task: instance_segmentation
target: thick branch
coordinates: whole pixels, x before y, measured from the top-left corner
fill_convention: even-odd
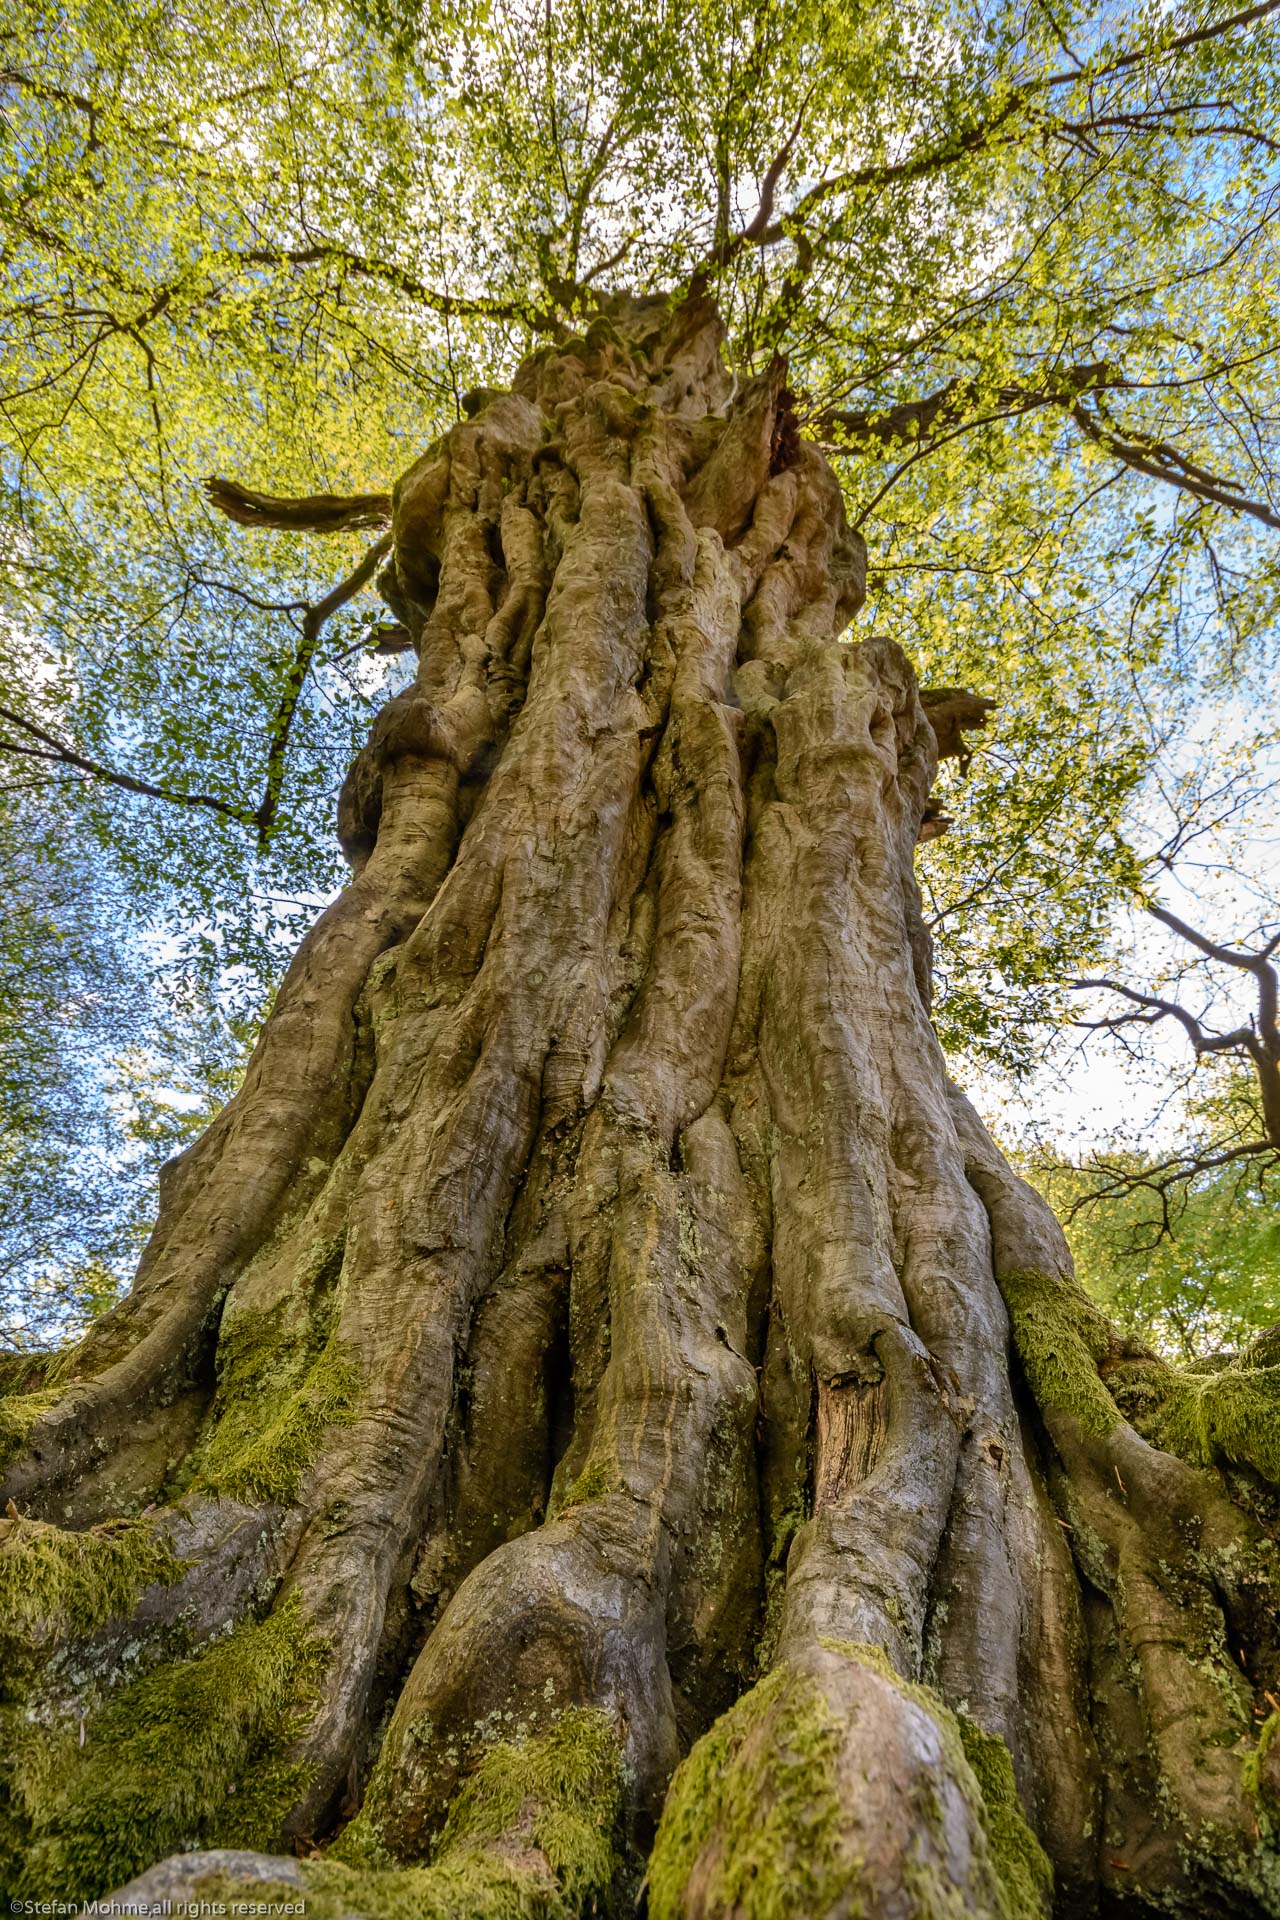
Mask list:
[[[989,715],[997,709],[997,702],[961,687],[921,688],[920,699],[937,741],[938,759],[957,758],[960,762],[962,772],[966,769],[973,750],[963,736],[968,732],[985,728]]]
[[[1069,405],[1086,392],[1124,387],[1127,383],[1104,361],[1067,368],[1046,384],[1035,387],[1004,385],[986,392],[978,381],[954,379],[932,394],[882,410],[828,408],[812,416],[805,424],[825,442],[838,432],[842,446],[850,442],[888,444],[919,441],[935,426],[949,426],[971,412],[990,420],[994,408],[1017,414],[1046,405]]]
[[[245,526],[296,531],[335,532],[385,526],[391,518],[392,500],[387,492],[346,496],[325,494],[302,497],[278,497],[250,490],[225,477],[211,476],[203,483],[210,502],[234,522]]]
[[[1078,403],[1071,410],[1073,419],[1083,434],[1137,472],[1180,489],[1200,499],[1252,517],[1273,529],[1280,529],[1280,515],[1265,503],[1253,500],[1242,494],[1232,483],[1201,468],[1169,444],[1128,439],[1101,424],[1082,404]]]
[[[1251,1028],[1241,1027],[1221,1036],[1209,1033],[1197,1019],[1176,1003],[1132,989],[1108,977],[1085,977],[1071,983],[1073,990],[1101,989],[1116,993],[1134,1005],[1150,1012],[1150,1019],[1140,1023],[1152,1024],[1163,1018],[1171,1018],[1181,1024],[1191,1040],[1196,1056],[1247,1047],[1253,1036]],[[1122,1025],[1141,1020],[1139,1015],[1118,1015],[1096,1021],[1078,1021],[1073,1024],[1093,1030],[1115,1030]]]

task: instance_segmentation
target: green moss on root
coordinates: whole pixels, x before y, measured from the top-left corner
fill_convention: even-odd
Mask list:
[[[883,1649],[851,1640],[824,1640],[820,1643],[873,1669],[933,1718],[949,1770],[981,1823],[1002,1891],[1000,1906],[1004,1920],[1041,1920],[1054,1904],[1054,1869],[1046,1852],[1029,1828],[1013,1774],[1013,1759],[999,1734],[986,1734],[977,1721],[952,1710],[934,1689],[902,1678]]]
[[[955,1778],[984,1831],[999,1882],[1001,1920],[1040,1920],[1051,1911],[1054,1884],[1052,1865],[1026,1821],[1016,1785],[1011,1756],[1002,1738],[987,1733],[967,1716],[952,1711],[932,1688],[903,1680],[882,1648],[861,1643],[826,1641],[820,1643],[868,1665],[931,1716],[939,1732],[948,1769]]]
[[[224,1333],[219,1352],[219,1378],[211,1431],[199,1451],[195,1485],[223,1496],[281,1504],[294,1502],[327,1427],[352,1420],[361,1386],[360,1372],[332,1335],[318,1343],[313,1330],[302,1336],[284,1329],[276,1313],[243,1316]]]
[[[988,1734],[964,1714],[954,1716],[966,1761],[977,1784],[981,1799],[980,1813],[996,1870],[1006,1896],[1008,1920],[1037,1919],[1051,1910],[1054,1883],[1051,1862],[1028,1826],[1018,1794],[1011,1757],[1002,1738]],[[939,1702],[934,1714],[946,1711]]]
[[[7,1350],[0,1353],[0,1400],[30,1394],[49,1384],[49,1373],[59,1356],[58,1350],[43,1350],[28,1352]]]
[[[1280,1487],[1280,1368],[1269,1347],[1248,1349],[1229,1364],[1206,1371],[1182,1371],[1155,1360],[1136,1362],[1117,1371],[1113,1384],[1117,1401],[1132,1424],[1149,1442],[1194,1464],[1206,1466],[1226,1464],[1251,1467],[1272,1484]]]
[[[46,1653],[69,1638],[94,1633],[110,1620],[127,1618],[146,1587],[177,1580],[185,1568],[149,1520],[112,1522],[81,1532],[68,1531],[31,1518],[0,1519],[0,1668],[7,1680],[26,1665],[32,1653]]]
[[[24,1449],[37,1420],[62,1398],[60,1389],[43,1387],[34,1391],[0,1397],[0,1471],[4,1470]]]
[[[1262,1791],[1262,1770],[1268,1754],[1280,1733],[1280,1711],[1273,1711],[1260,1728],[1256,1745],[1244,1758],[1242,1774],[1242,1783],[1246,1792],[1256,1799]]]
[[[754,1920],[807,1920],[840,1905],[853,1916],[865,1911],[855,1862],[841,1843],[847,1826],[836,1771],[845,1733],[817,1681],[802,1672],[779,1667],[747,1694],[698,1742],[672,1781],[649,1868],[651,1920],[678,1920],[687,1884],[703,1850],[714,1836],[716,1857],[699,1868],[699,1891],[708,1911],[744,1913]],[[882,1649],[859,1643],[823,1640],[826,1649],[870,1668],[928,1714],[939,1732],[945,1764],[986,1836],[1000,1920],[1044,1920],[1052,1903],[1053,1869],[1024,1818],[1004,1742],[950,1711],[933,1690],[903,1681]],[[919,1860],[908,1864],[920,1920],[942,1920],[974,1910],[967,1894]],[[768,1719],[768,1741],[752,1738]]]
[[[581,1474],[569,1484],[556,1512],[562,1513],[574,1507],[600,1499],[620,1489],[621,1481],[614,1464],[608,1460],[598,1459],[588,1463]]]
[[[334,1859],[305,1868],[310,1920],[357,1912],[371,1920],[569,1920],[588,1911],[604,1910],[621,1865],[615,1839],[622,1799],[622,1758],[616,1733],[607,1715],[595,1709],[567,1709],[542,1732],[519,1741],[498,1741],[486,1750],[452,1806],[429,1865],[412,1869],[358,1864],[385,1858],[373,1822],[363,1816],[341,1838]]]
[[[710,1877],[699,1880],[705,1909],[714,1913],[744,1912],[756,1920],[789,1920],[825,1913],[842,1891],[848,1896],[852,1865],[840,1852],[842,1807],[834,1776],[844,1734],[819,1686],[809,1675],[778,1667],[741,1698],[693,1748],[672,1779],[648,1870],[650,1920],[678,1920],[689,1875],[713,1834],[720,1845]],[[753,1739],[766,1720],[771,1722],[768,1742]]]
[[[1073,1417],[1086,1435],[1102,1439],[1120,1423],[1119,1411],[1098,1370],[1113,1348],[1113,1334],[1109,1323],[1078,1286],[1067,1278],[1024,1269],[998,1274],[998,1283],[1010,1316],[1015,1345],[1031,1391],[1043,1411],[1057,1410]]]
[[[50,1726],[9,1714],[8,1752],[0,1795],[0,1877],[14,1892],[40,1898],[83,1898],[109,1892],[163,1854],[198,1846],[267,1847],[306,1784],[307,1770],[286,1757],[324,1672],[325,1648],[307,1628],[297,1599],[289,1599],[259,1624],[247,1624],[194,1655],[156,1667],[109,1696],[95,1712]]]

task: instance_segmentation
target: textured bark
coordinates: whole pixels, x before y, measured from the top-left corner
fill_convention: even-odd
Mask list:
[[[713,308],[619,301],[580,338],[542,349],[399,481],[384,594],[418,650],[415,682],[382,711],[343,791],[339,828],[355,873],[292,964],[236,1100],[165,1177],[159,1221],[131,1296],[65,1357],[11,1373],[0,1589],[11,1748],[0,1837],[10,1880],[39,1897],[102,1894],[167,1852],[134,1893],[303,1887],[314,1914],[567,1914],[627,1905],[642,1878],[653,1915],[1027,1915],[1057,1913],[1278,1914],[1274,1454],[1207,1408],[1194,1449],[1176,1439],[1186,1383],[1122,1345],[1076,1289],[1057,1223],[1008,1168],[947,1074],[930,1021],[929,947],[912,868],[940,752],[959,754],[989,704],[952,688],[924,695],[896,647],[844,634],[861,601],[864,558],[825,460],[795,437],[781,364],[742,385],[726,370]],[[1266,1410],[1275,1370],[1246,1356],[1222,1392]]]

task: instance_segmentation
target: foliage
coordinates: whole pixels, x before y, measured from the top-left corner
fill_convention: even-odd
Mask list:
[[[1172,1360],[1188,1361],[1241,1349],[1280,1318],[1280,1220],[1276,1216],[1274,1165],[1252,1161],[1211,1170],[1170,1191],[1164,1184],[1168,1156],[1121,1143],[1075,1164],[1050,1145],[1033,1155],[1025,1169],[1065,1221],[1078,1276],[1091,1295],[1124,1332]],[[1228,1074],[1194,1100],[1179,1152],[1193,1158],[1202,1140],[1220,1151],[1223,1141],[1255,1131],[1254,1100],[1248,1081]]]
[[[212,999],[187,969],[166,965],[154,942],[141,936],[118,866],[104,849],[92,857],[77,843],[77,816],[67,794],[54,791],[18,804],[13,794],[0,795],[0,840],[7,880],[0,934],[0,1324],[6,1344],[30,1351],[80,1328],[115,1299],[137,1260],[153,1211],[158,1166],[189,1142],[234,1089],[257,1024],[253,1011],[236,1009],[234,980]]]

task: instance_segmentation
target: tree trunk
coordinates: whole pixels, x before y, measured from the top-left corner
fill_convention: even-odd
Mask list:
[[[343,790],[340,827],[355,875],[298,951],[235,1101],[164,1179],[159,1220],[131,1296],[61,1359],[9,1364],[0,1582],[7,1743],[0,1856],[19,1896],[87,1898],[144,1874],[140,1894],[304,1893],[312,1916],[553,1916],[632,1910],[639,1886],[653,1918],[1280,1913],[1276,1511],[1278,1378],[1264,1350],[1194,1377],[1126,1348],[1073,1283],[1061,1232],[949,1081],[930,1021],[929,947],[912,870],[939,750],[960,747],[954,702],[929,711],[895,646],[840,638],[862,597],[863,559],[827,464],[797,437],[780,366],[739,386],[709,303],[624,302],[523,365],[509,392],[485,392],[397,486],[386,596],[419,648],[415,684],[385,707]]]

